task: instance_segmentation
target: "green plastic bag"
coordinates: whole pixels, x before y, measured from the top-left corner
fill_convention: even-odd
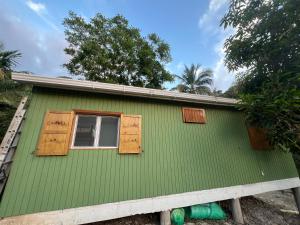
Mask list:
[[[184,223],[185,212],[183,208],[178,208],[173,210],[172,209],[171,216],[171,221],[173,225],[183,225]]]
[[[226,219],[226,214],[220,206],[216,203],[210,203],[211,213],[209,218],[207,219],[213,219],[222,220]]]
[[[191,206],[186,209],[186,215],[191,219],[209,219],[222,220],[226,219],[226,215],[225,213],[219,205],[215,203],[210,203],[208,204],[204,204]]]

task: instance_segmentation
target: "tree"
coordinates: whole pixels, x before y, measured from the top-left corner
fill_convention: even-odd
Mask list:
[[[223,97],[234,98],[239,99],[237,98],[242,98],[241,94],[245,92],[245,90],[249,84],[248,85],[248,80],[247,73],[243,72],[240,72],[236,74],[236,79],[233,85],[226,90],[223,95]]]
[[[11,68],[17,64],[16,59],[20,57],[21,57],[21,52],[20,54],[17,50],[13,51],[5,51],[2,43],[0,43],[0,80],[2,80],[9,77],[11,72]]]
[[[222,96],[224,97],[231,98],[238,98],[239,96],[239,94],[238,94],[236,85],[234,84],[225,91]]]
[[[136,86],[154,88],[162,88],[165,81],[173,81],[173,77],[165,68],[165,64],[171,61],[170,48],[168,44],[159,38],[159,36],[153,33],[145,37],[141,36],[140,31],[136,28],[130,26],[128,22],[123,16],[119,15],[112,18],[107,18],[99,13],[88,22],[73,12],[69,12],[69,17],[64,19],[66,40],[70,43],[68,47],[64,49],[65,53],[71,56],[69,62],[63,65],[74,75],[82,75],[88,80]]]
[[[225,63],[230,70],[237,70],[240,68],[247,68],[240,78],[239,92],[241,93],[241,108],[245,110],[247,123],[253,125],[265,128],[267,132],[269,140],[275,148],[287,151],[293,151],[300,150],[299,143],[299,128],[300,120],[299,115],[300,111],[300,75],[299,71],[300,59],[300,40],[299,36],[300,30],[300,2],[287,0],[272,0],[268,1],[254,0],[250,1],[240,0],[242,1],[231,0],[229,10],[220,23],[225,29],[229,26],[235,28],[236,32],[227,39],[225,43]]]
[[[222,90],[218,90],[217,88],[213,88],[209,94],[210,95],[217,97],[223,97],[224,94],[223,94]]]
[[[21,53],[17,51],[8,51],[4,50],[4,46],[0,42],[0,76],[1,74],[0,82],[0,122],[1,120],[0,127],[0,143],[5,133],[15,112],[17,106],[21,100],[22,96],[30,94],[30,87],[26,85],[19,84],[15,82],[10,79],[11,75],[12,68],[17,65],[17,58],[21,57]]]
[[[213,84],[212,83],[212,78],[213,74],[211,70],[207,69],[201,70],[201,68],[199,64],[193,64],[189,67],[185,66],[182,76],[174,75],[182,82],[175,87],[170,90],[177,90],[180,92],[190,93],[195,94],[210,94],[210,90],[209,85]]]

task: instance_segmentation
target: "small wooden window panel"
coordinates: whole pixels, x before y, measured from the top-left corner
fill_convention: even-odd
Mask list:
[[[206,122],[205,110],[204,109],[196,108],[188,108],[184,107],[182,108],[183,122],[188,123],[192,123],[205,124]]]
[[[113,149],[118,148],[119,140],[119,128],[120,118],[116,114],[112,116],[107,113],[103,114],[97,113],[99,114],[93,114],[83,113],[76,115],[71,148],[74,149]]]

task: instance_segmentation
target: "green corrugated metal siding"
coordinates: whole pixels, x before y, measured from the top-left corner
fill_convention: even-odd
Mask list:
[[[15,157],[10,176],[0,206],[0,217],[68,208],[164,195],[221,187],[259,182],[294,177],[298,176],[291,155],[277,151],[265,152],[255,152],[250,148],[246,129],[240,112],[227,109],[202,107],[206,109],[207,121],[205,125],[182,123],[181,107],[189,104],[174,103],[125,97],[110,97],[106,95],[43,90],[35,91],[28,111],[25,125]],[[47,109],[70,110],[75,108],[122,112],[129,114],[142,114],[142,147],[144,151],[141,155],[119,155],[116,150],[71,150],[67,156],[49,157],[36,157],[33,153],[36,145],[44,114]]]

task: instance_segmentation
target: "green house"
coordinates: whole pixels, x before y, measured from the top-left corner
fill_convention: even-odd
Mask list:
[[[33,85],[33,92],[26,113],[19,141],[14,156],[7,182],[3,191],[0,204],[0,224],[80,224],[112,219],[137,214],[166,211],[175,208],[198,204],[242,197],[265,192],[300,187],[300,182],[291,154],[273,150],[254,150],[250,143],[242,112],[236,109],[237,101],[233,99],[189,94],[87,81],[45,77],[14,73],[12,78],[16,81]]]

